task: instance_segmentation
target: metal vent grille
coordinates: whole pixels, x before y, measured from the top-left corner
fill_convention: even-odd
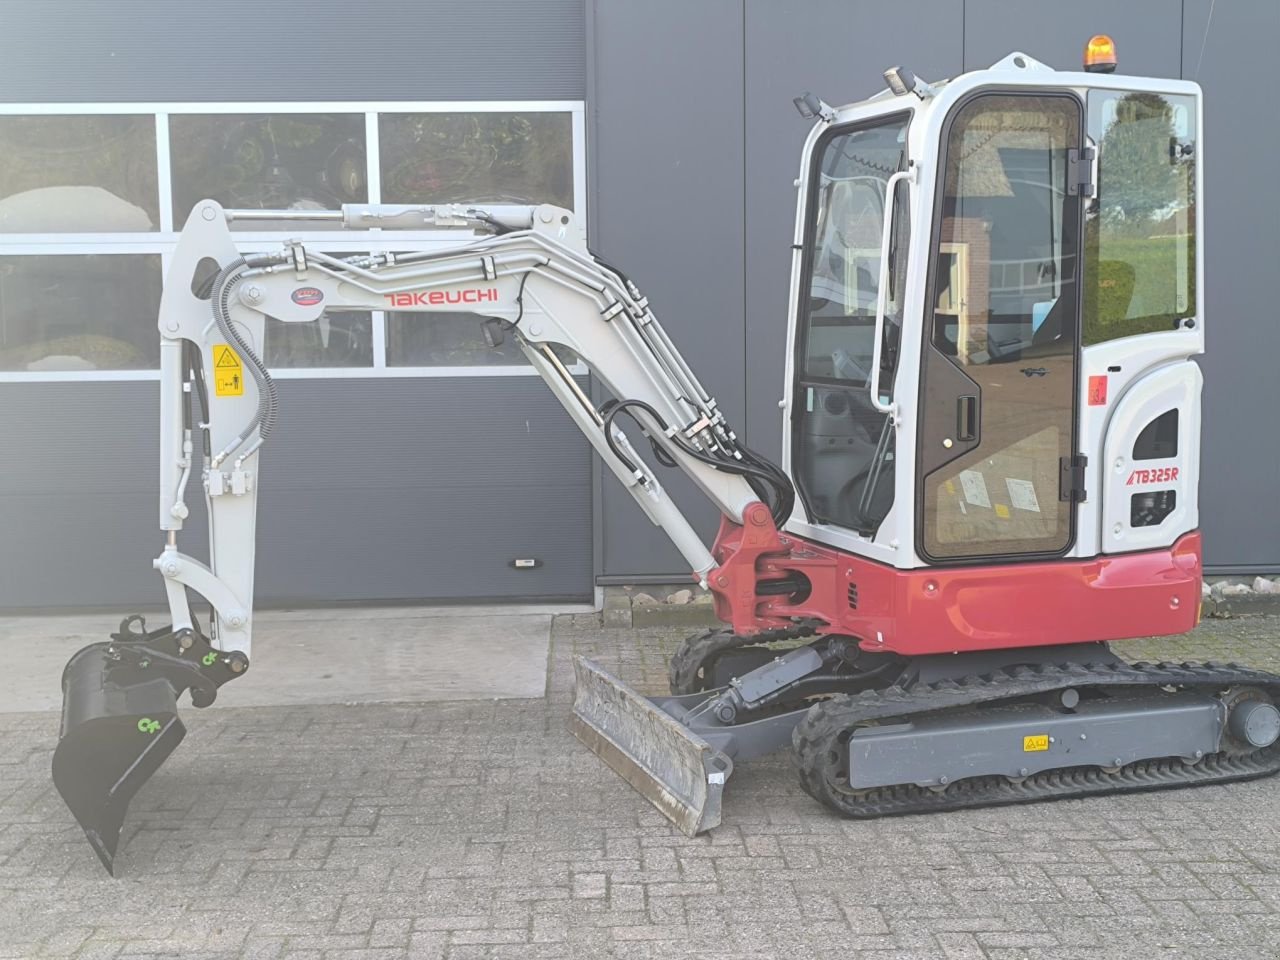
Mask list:
[[[856,583],[850,582],[847,589],[848,606],[852,609],[857,609],[858,605],[858,588]]]

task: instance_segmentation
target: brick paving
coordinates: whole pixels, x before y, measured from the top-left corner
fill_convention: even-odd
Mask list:
[[[125,830],[117,880],[105,876],[49,782],[48,768],[58,720],[53,714],[0,715],[0,958],[342,960],[552,958],[903,958],[1054,960],[1280,957],[1280,781],[859,823],[836,820],[797,790],[786,756],[740,765],[726,791],[725,824],[710,836],[687,840],[574,740],[567,730],[571,654],[587,652],[645,691],[662,692],[666,655],[685,629],[603,630],[592,616],[558,617],[544,700],[185,710],[189,738],[134,801]],[[1119,648],[1136,659],[1215,658],[1280,670],[1279,617],[1209,621],[1189,638],[1137,641]]]

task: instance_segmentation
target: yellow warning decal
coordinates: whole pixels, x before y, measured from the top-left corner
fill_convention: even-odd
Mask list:
[[[216,396],[241,396],[244,392],[244,383],[242,363],[239,357],[231,347],[225,344],[217,344],[213,347],[215,392]]]
[[[1024,736],[1023,741],[1023,748],[1024,752],[1036,752],[1047,751],[1049,748],[1049,735],[1045,734],[1041,735],[1036,735]]]
[[[1010,510],[1008,506],[1003,504],[998,503],[993,507],[997,516],[1003,519],[1008,519],[1010,516]]]

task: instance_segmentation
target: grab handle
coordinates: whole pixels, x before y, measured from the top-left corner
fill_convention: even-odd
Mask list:
[[[872,364],[868,387],[872,406],[880,412],[896,417],[897,405],[892,400],[887,403],[881,400],[880,381],[883,337],[887,302],[889,267],[889,255],[895,211],[894,201],[897,184],[902,180],[914,181],[914,169],[895,172],[886,182],[879,275]]]

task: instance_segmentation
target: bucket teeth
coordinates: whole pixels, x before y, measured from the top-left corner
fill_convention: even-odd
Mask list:
[[[721,801],[724,785],[732,771],[731,759],[661,708],[591,661],[579,656],[574,661],[575,679],[573,729],[576,736],[689,837],[717,826],[721,820]]]

